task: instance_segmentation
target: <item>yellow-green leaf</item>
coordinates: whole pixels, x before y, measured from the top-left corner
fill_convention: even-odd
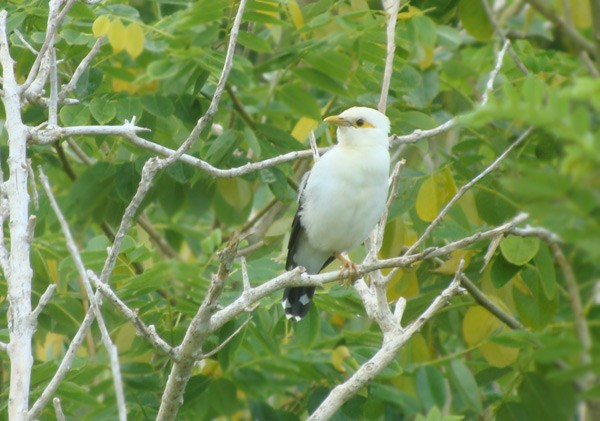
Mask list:
[[[309,133],[313,130],[318,126],[319,122],[311,118],[307,117],[301,117],[296,124],[293,129],[291,133],[292,136],[299,141],[302,141],[308,137]]]
[[[462,258],[464,260],[464,264],[463,269],[466,269],[469,265],[471,258],[474,253],[472,250],[456,250],[450,254],[450,258],[437,268],[436,267],[435,272],[441,273],[447,275],[451,275],[455,274],[458,269],[459,264]]]
[[[521,237],[510,235],[503,239],[500,244],[500,248],[505,259],[514,265],[521,266],[528,262],[538,253],[540,242],[539,238],[531,237]]]
[[[252,197],[252,191],[250,183],[240,178],[234,178],[230,179],[219,179],[217,182],[217,188],[218,192],[228,204],[236,209],[241,210],[245,208],[248,204]]]
[[[97,18],[94,22],[92,28],[93,33],[94,37],[98,38],[107,34],[109,30],[111,24],[110,20],[107,15],[102,15]]]
[[[343,363],[345,359],[351,357],[351,354],[347,346],[342,345],[337,347],[332,351],[331,356],[331,362],[333,366],[338,372],[342,373],[346,373],[346,369]]]
[[[467,312],[464,317],[462,326],[463,336],[467,344],[471,347],[479,345],[480,351],[489,364],[496,367],[505,367],[513,363],[518,356],[519,350],[514,348],[487,341],[489,335],[498,330],[503,331],[508,328],[488,311],[482,307],[478,306],[472,306]],[[502,307],[506,310],[499,300],[494,300],[496,304]]]
[[[403,20],[408,20],[416,16],[422,15],[423,13],[419,8],[409,5],[406,11],[400,12],[398,14],[398,19]]]
[[[296,0],[288,0],[287,4],[289,13],[293,23],[298,30],[304,26],[304,19],[300,8]]]
[[[126,40],[127,35],[125,27],[121,21],[118,17],[116,20],[111,23],[108,32],[108,38],[109,42],[115,53],[117,53],[123,50],[126,44],[127,38]]]
[[[133,59],[137,58],[141,53],[144,49],[144,33],[140,25],[136,23],[131,23],[126,29],[125,33],[126,40],[125,49]]]
[[[432,175],[425,180],[419,189],[416,202],[416,210],[418,217],[424,221],[429,222],[433,221],[445,204],[453,197],[457,190],[451,171],[448,167],[441,171]]]

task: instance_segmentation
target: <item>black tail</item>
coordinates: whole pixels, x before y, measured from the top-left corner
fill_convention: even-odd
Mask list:
[[[315,291],[315,287],[294,287],[284,289],[282,304],[287,318],[294,318],[298,321],[308,313],[312,300]]]

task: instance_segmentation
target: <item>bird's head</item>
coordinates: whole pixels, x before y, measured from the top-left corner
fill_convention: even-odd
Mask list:
[[[355,146],[368,146],[374,144],[388,145],[388,136],[390,129],[390,121],[384,114],[374,109],[366,107],[352,107],[342,112],[341,114],[325,118],[324,121],[337,126],[337,135],[339,143]]]

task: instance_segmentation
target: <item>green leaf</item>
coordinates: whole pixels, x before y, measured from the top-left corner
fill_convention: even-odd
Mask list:
[[[320,108],[314,96],[309,93],[298,85],[285,85],[280,90],[278,96],[285,104],[298,113],[297,117],[306,116],[319,121],[321,118]]]
[[[308,314],[299,322],[295,322],[294,327],[295,336],[302,347],[310,350],[319,336],[320,330],[320,317],[315,305],[313,304],[309,310]]]
[[[404,98],[408,104],[416,108],[421,109],[428,107],[439,92],[439,80],[437,71],[430,70],[423,73],[421,83],[413,88]]]
[[[549,248],[546,244],[542,244],[540,247],[538,252],[534,259],[544,293],[547,299],[551,300],[555,297],[558,290],[556,279],[556,273],[553,258]]]
[[[228,129],[215,139],[211,140],[210,146],[206,154],[206,160],[215,165],[221,165],[232,152],[241,140],[236,132]]]
[[[417,371],[416,378],[416,383],[417,393],[422,402],[423,408],[428,410],[434,407],[444,407],[447,395],[445,379],[438,369],[432,366],[424,366]]]
[[[158,117],[167,117],[171,115],[174,111],[174,107],[171,101],[168,97],[159,95],[145,95],[141,97],[141,101],[143,108],[151,114]]]
[[[90,117],[90,111],[89,107],[83,104],[76,104],[62,107],[59,113],[60,119],[64,126],[76,126],[85,125],[89,123]]]
[[[294,73],[299,77],[314,86],[337,95],[345,95],[346,90],[341,82],[331,77],[327,74],[319,70],[307,67],[294,68]]]
[[[513,288],[513,296],[517,311],[523,323],[532,328],[537,330],[541,329],[547,325],[558,310],[558,298],[557,294],[552,300],[547,299],[542,287],[539,273],[536,269],[528,268],[521,272],[521,277],[527,288],[524,292],[521,288]]]
[[[478,414],[482,412],[483,408],[479,389],[474,377],[468,367],[461,361],[457,359],[453,359],[449,366],[449,372],[452,383],[458,394],[465,409],[472,411]]]
[[[260,36],[252,33],[241,31],[238,36],[238,43],[243,46],[255,51],[263,53],[271,53],[273,51],[269,42]]]
[[[574,389],[568,384],[552,383],[545,379],[540,374],[533,372],[525,375],[518,389],[521,400],[524,404],[524,409],[527,413],[527,419],[533,421],[551,420],[562,421],[571,420],[576,412],[577,399],[575,398]]]
[[[89,110],[96,121],[100,124],[106,124],[110,122],[116,115],[117,111],[115,106],[113,102],[101,97],[96,97],[92,99],[89,105]]]
[[[164,59],[160,60],[154,61],[147,67],[147,73],[150,78],[159,80],[171,78],[177,74],[180,69],[171,59]]]
[[[501,241],[500,246],[503,255],[508,262],[518,266],[522,266],[531,260],[537,253],[539,249],[540,242],[539,238],[533,237],[524,237],[509,235]]]
[[[521,266],[514,265],[506,260],[502,254],[499,254],[495,259],[492,265],[491,272],[491,280],[495,288],[500,288],[508,282],[521,270]]]
[[[117,110],[117,118],[120,122],[124,122],[126,120],[131,121],[134,116],[137,118],[137,122],[141,118],[143,111],[141,102],[139,98],[133,97],[123,97],[114,102]]]
[[[470,35],[479,40],[488,40],[493,33],[493,27],[487,16],[484,8],[480,0],[461,0],[459,11],[459,17],[462,24]]]
[[[206,402],[213,407],[216,412],[221,415],[232,415],[240,405],[236,395],[236,388],[234,383],[226,379],[220,378],[215,380],[208,386],[207,392]]]

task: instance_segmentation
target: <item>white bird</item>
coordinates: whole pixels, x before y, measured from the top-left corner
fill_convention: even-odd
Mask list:
[[[299,266],[305,267],[308,274],[316,274],[337,257],[342,263],[342,269],[354,270],[355,264],[340,254],[355,248],[365,241],[382,216],[387,198],[390,160],[388,135],[390,130],[390,121],[385,115],[374,109],[365,107],[352,107],[338,115],[325,118],[326,122],[337,125],[337,143],[316,162],[311,172],[305,175],[299,188],[298,207],[292,226],[288,247],[286,270]],[[285,289],[282,303],[287,317],[299,320],[307,314],[316,287],[294,287]]]

